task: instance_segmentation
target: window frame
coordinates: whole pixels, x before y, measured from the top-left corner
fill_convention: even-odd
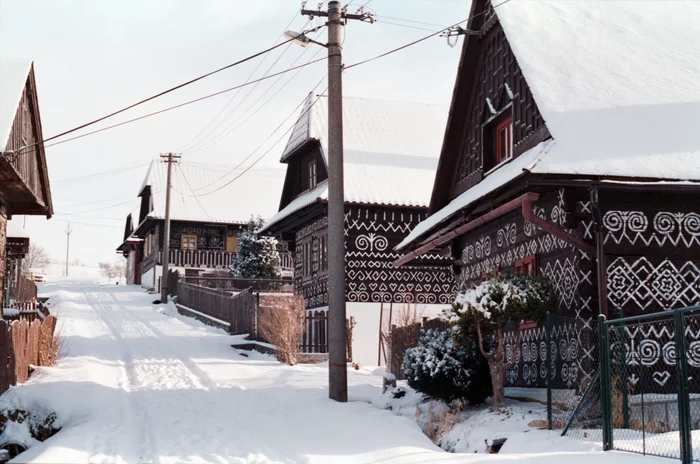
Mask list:
[[[196,251],[198,248],[198,238],[196,234],[182,234],[180,237],[180,249],[183,250]],[[193,239],[193,241],[194,247],[192,248],[188,246],[184,246],[187,239]]]
[[[494,138],[495,136],[495,167],[513,158],[513,146],[512,135],[513,129],[512,112],[508,111],[494,121],[495,125]],[[501,133],[506,132],[506,138],[505,147],[501,142]]]
[[[307,168],[308,179],[309,189],[310,190],[316,187],[318,183],[318,173],[317,164],[316,160],[313,160],[308,163]]]
[[[515,272],[516,274],[520,272],[525,273],[528,269],[533,272],[527,272],[527,275],[537,276],[537,255],[533,254],[525,257],[519,260],[515,260]],[[519,330],[524,330],[538,327],[538,321],[521,321],[519,325]]]
[[[238,253],[240,249],[239,247],[240,245],[239,240],[237,236],[227,236],[225,240],[225,252],[232,253]],[[233,242],[234,244],[233,248],[228,245]]]

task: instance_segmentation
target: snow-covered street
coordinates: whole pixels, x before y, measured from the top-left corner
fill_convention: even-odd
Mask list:
[[[380,395],[381,377],[366,369],[349,373],[351,403],[339,404],[327,399],[327,371],[324,365],[287,367],[263,355],[248,358],[238,355],[230,346],[233,337],[150,302],[155,298],[136,287],[99,285],[73,281],[45,284],[43,293],[51,295],[52,311],[58,315],[64,355],[56,368],[39,368],[26,384],[14,388],[0,398],[0,408],[15,407],[56,413],[63,430],[43,444],[38,442],[18,457],[17,462],[124,462],[347,463],[498,462],[516,460],[541,463],[578,462],[668,462],[632,454],[602,453],[576,441],[534,430],[513,441],[532,454],[517,454],[517,446],[505,447],[500,455],[456,455],[443,452],[426,437],[414,421],[374,406],[367,401]]]

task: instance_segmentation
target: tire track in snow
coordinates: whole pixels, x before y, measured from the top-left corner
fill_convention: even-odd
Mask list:
[[[95,312],[102,320],[111,332],[121,351],[123,378],[118,381],[130,404],[126,414],[129,424],[135,428],[129,430],[134,437],[133,443],[139,443],[138,458],[139,462],[143,462],[149,452],[153,456],[159,456],[157,443],[153,434],[151,421],[146,409],[134,396],[135,389],[139,384],[134,367],[134,358],[129,346],[119,329],[118,325],[107,312],[112,312],[104,300],[100,300],[95,292],[84,292],[86,301],[91,305]]]
[[[198,366],[192,358],[183,356],[180,352],[180,347],[175,346],[172,342],[169,341],[169,337],[150,323],[139,316],[136,312],[129,309],[119,301],[114,293],[109,293],[117,306],[143,325],[156,336],[160,338],[170,349],[171,354],[182,362],[184,366],[188,369],[193,376],[197,378],[202,385],[208,390],[213,390],[218,388],[205,371]]]

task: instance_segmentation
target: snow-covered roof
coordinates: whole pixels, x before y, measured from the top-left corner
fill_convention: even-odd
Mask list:
[[[700,180],[700,131],[696,128],[700,117],[700,56],[697,45],[700,41],[700,1],[596,0],[561,1],[557,0],[514,0],[495,8],[496,13],[540,111],[556,144],[532,169],[533,173],[597,175],[685,180]]]
[[[500,167],[417,226],[397,247],[401,249],[457,212],[523,173],[604,176],[632,180],[644,178],[672,181],[700,181],[700,132],[696,127],[700,117],[700,57],[696,45],[700,40],[700,21],[690,19],[700,17],[700,1],[595,0],[562,1],[558,0],[513,0],[498,6],[495,10],[510,45],[553,139],[520,156],[512,162]]]
[[[529,150],[491,173],[473,187],[467,190],[454,199],[447,205],[418,224],[404,239],[396,248],[398,250],[402,249],[419,237],[467,206],[522,175],[527,171],[555,145],[555,143],[550,139]]]
[[[271,217],[277,210],[284,179],[284,169],[276,167],[263,167],[212,165],[197,164],[181,161],[172,170],[171,219],[176,220],[238,224],[247,223],[251,216]],[[140,195],[147,186],[151,188],[153,208],[148,217],[161,219],[165,217],[165,206],[167,170],[167,164],[158,158],[152,162],[139,192]],[[138,213],[133,219],[135,229],[138,224]]]
[[[29,73],[32,65],[32,61],[13,58],[0,57],[0,150],[4,150],[7,144],[19,103],[23,94]]]
[[[23,224],[18,218],[14,220],[8,220],[7,223],[6,236],[9,238],[29,238],[30,236],[28,232],[24,229]]]
[[[344,97],[343,102],[344,128],[344,178],[345,198],[347,202],[408,206],[428,206],[432,189],[446,123],[448,107],[432,104]],[[295,126],[282,156],[282,161],[286,160],[298,149],[310,141],[318,141],[327,166],[328,140],[328,109],[326,96],[310,95]],[[311,192],[305,192],[272,218],[268,225],[278,221],[318,199],[325,199],[322,184]]]

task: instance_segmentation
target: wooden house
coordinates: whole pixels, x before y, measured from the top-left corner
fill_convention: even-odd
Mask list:
[[[563,386],[582,385],[595,366],[595,317],[600,313],[612,318],[700,304],[700,132],[696,128],[700,113],[700,61],[694,44],[700,30],[686,18],[700,18],[700,4],[694,2],[666,4],[646,1],[574,2],[518,0],[494,7],[490,0],[473,0],[427,220],[418,225],[397,248],[405,255],[394,263],[400,269],[428,251],[450,250],[462,286],[480,282],[487,272],[526,272],[549,276],[559,292],[558,315],[571,319],[556,335],[556,381]],[[511,385],[544,385],[544,330],[534,327],[525,333],[515,368],[506,375]],[[661,373],[669,362],[657,357],[653,361]],[[644,332],[643,339],[655,337]]]
[[[14,215],[41,215],[50,218],[53,214],[53,209],[43,139],[33,62],[18,59],[0,58],[0,157],[0,261],[11,265],[17,252],[22,252],[25,247],[25,237],[21,237],[20,243],[7,240],[7,222]],[[6,295],[6,265],[0,272],[0,287]],[[8,262],[8,245],[10,262]]]
[[[173,169],[172,188],[171,194],[170,267],[184,275],[197,275],[204,271],[227,270],[238,250],[238,235],[253,216],[269,217],[274,213],[281,189],[284,172],[279,168],[236,167],[179,162]],[[126,217],[123,243],[116,249],[127,258],[127,283],[158,289],[161,281],[164,228],[167,164],[155,159],[151,164],[139,192],[140,206]],[[291,276],[292,260],[284,245],[280,244],[282,274]]]
[[[446,307],[453,292],[453,280],[448,260],[432,255],[402,269],[394,269],[390,262],[400,256],[391,250],[426,216],[447,110],[437,105],[352,98],[344,98],[344,139],[346,275],[346,308],[348,317],[355,317],[356,323],[353,334],[353,359],[363,364],[375,365],[386,361],[381,339],[398,313],[417,306],[419,312],[434,313]],[[303,108],[281,158],[287,169],[279,210],[262,231],[286,241],[294,252],[294,278],[296,291],[305,297],[308,310],[326,310],[328,306],[327,167],[327,97],[311,94]]]

